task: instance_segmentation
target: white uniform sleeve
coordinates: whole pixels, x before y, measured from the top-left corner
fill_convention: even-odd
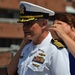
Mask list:
[[[69,59],[67,50],[64,48],[61,50],[56,49],[58,50],[54,50],[53,55],[52,53],[51,64],[51,69],[52,75],[70,75],[70,70],[69,63]]]

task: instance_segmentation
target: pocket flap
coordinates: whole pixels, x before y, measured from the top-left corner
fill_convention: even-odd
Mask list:
[[[31,63],[27,66],[34,71],[37,71],[42,72],[44,69],[44,65],[43,64],[39,64],[35,62],[29,62]]]

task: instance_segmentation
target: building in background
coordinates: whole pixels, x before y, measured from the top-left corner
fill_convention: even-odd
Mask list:
[[[19,17],[19,2],[22,0],[0,0],[0,75],[6,75],[6,68],[10,61],[13,55],[12,56],[12,51],[13,53],[17,50],[18,50],[23,37],[22,24],[18,24],[17,21]],[[54,18],[57,14],[63,13],[67,12],[65,13],[70,13],[75,15],[75,0],[25,0],[25,1],[33,3],[47,8],[52,10],[56,12],[55,16],[53,17],[50,17],[50,21],[53,21]]]
[[[22,24],[18,24],[17,21],[19,17],[19,2],[22,0],[0,0],[0,47],[10,47],[12,43],[13,44],[19,45],[23,37]],[[73,0],[43,0],[45,1],[41,0],[25,0],[25,1],[33,3],[47,8],[52,10],[56,12],[56,16],[58,14],[67,12],[68,13],[73,13],[74,15],[75,11],[75,7],[74,3],[75,1]],[[52,21],[54,17],[51,17],[50,20]]]

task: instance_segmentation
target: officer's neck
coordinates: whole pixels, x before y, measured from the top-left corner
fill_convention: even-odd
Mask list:
[[[33,44],[36,45],[41,43],[47,36],[49,32],[48,31],[44,31],[41,35],[33,40]]]

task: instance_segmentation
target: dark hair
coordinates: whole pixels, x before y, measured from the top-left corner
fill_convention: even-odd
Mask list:
[[[56,16],[56,20],[59,20],[64,22],[70,25],[70,26],[75,28],[75,16],[71,14],[65,13],[61,13],[63,14],[60,14]]]

